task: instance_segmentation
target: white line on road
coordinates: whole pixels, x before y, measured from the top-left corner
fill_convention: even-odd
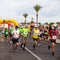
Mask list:
[[[39,57],[34,53],[26,47],[25,48],[26,50],[36,58],[39,60],[43,60]],[[21,45],[20,41],[19,44]]]
[[[26,50],[33,55],[33,56],[39,60],[43,60],[36,55],[36,54],[31,51],[26,47],[25,48]]]

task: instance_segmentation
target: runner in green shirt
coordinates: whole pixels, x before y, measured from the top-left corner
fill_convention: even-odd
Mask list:
[[[14,29],[15,28],[10,28],[10,31],[13,31]]]
[[[30,31],[27,27],[26,25],[25,28],[22,29],[23,40],[21,44],[21,48],[23,44],[23,50],[25,50],[26,42],[28,35],[28,34]]]
[[[5,39],[8,40],[9,32],[7,28],[5,28],[4,35],[5,35]]]
[[[30,31],[28,28],[23,28],[23,37],[26,38],[27,38],[28,34]]]
[[[18,28],[20,33],[22,34],[23,32],[23,28]]]
[[[4,32],[5,37],[7,37],[9,34],[9,32],[7,28],[6,28]]]

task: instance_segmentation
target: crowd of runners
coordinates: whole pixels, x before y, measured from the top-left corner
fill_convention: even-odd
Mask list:
[[[8,42],[12,42],[13,45],[13,50],[16,50],[18,48],[18,45],[20,45],[20,48],[22,48],[24,51],[27,43],[27,37],[30,36],[30,38],[32,38],[33,39],[33,46],[32,47],[33,47],[33,50],[35,50],[36,49],[36,45],[40,46],[40,41],[42,41],[42,40],[47,43],[50,42],[49,44],[47,44],[48,45],[48,49],[50,49],[51,48],[52,55],[54,56],[54,52],[55,52],[56,39],[57,40],[57,37],[59,33],[59,31],[57,30],[57,26],[53,24],[51,26],[48,26],[48,25],[46,26],[36,24],[32,21],[28,26],[27,24],[21,25],[20,26],[13,26],[13,25],[11,25],[10,29],[5,28],[4,30],[3,28],[0,28],[0,41],[8,41]],[[21,39],[22,41],[20,42],[20,38],[23,38]],[[19,44],[20,43],[20,44]]]

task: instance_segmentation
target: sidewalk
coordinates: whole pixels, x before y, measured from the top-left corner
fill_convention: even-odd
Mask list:
[[[58,43],[60,43],[60,39],[59,39],[55,41]]]

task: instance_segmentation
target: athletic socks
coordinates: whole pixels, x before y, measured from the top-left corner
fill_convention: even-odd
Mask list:
[[[48,46],[48,49],[50,49],[50,46]]]
[[[23,43],[21,43],[20,48],[22,48]]]
[[[33,50],[35,50],[35,45],[33,43]]]

